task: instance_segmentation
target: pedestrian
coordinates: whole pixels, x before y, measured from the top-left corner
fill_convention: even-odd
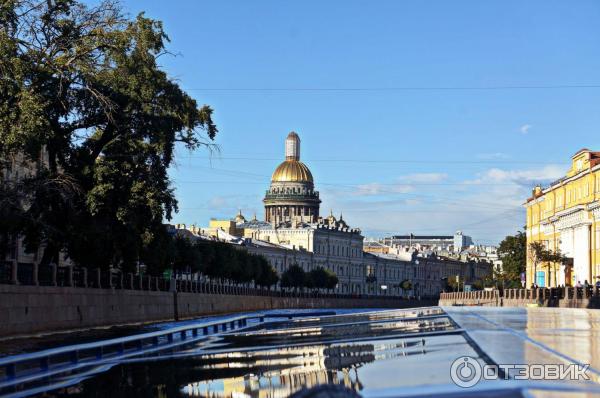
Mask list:
[[[584,286],[587,290],[588,287],[590,287],[590,285],[587,279],[584,281]]]
[[[575,287],[577,288],[581,288],[582,286],[581,282],[579,281],[578,281]]]

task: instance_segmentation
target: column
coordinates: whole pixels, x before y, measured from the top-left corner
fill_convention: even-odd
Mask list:
[[[574,249],[574,261],[575,283],[579,281],[582,283],[586,280],[591,283],[590,248],[590,225],[580,225],[574,229],[574,239],[573,243]]]

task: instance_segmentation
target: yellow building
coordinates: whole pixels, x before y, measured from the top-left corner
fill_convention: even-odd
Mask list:
[[[526,279],[527,287],[535,282],[540,286],[574,285],[578,282],[594,283],[600,275],[600,152],[593,152],[587,149],[582,149],[573,156],[571,167],[565,177],[554,182],[547,188],[535,187],[531,198],[525,203],[527,218],[527,246],[534,242],[541,242],[546,248],[555,252],[560,251],[567,259],[566,264],[536,263],[529,252],[527,256]]]

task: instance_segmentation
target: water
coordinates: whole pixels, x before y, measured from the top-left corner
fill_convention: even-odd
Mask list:
[[[570,357],[560,350],[573,349],[568,336],[576,336],[572,343],[580,344],[588,336],[587,342],[595,345],[598,314],[566,310],[555,312],[538,309],[521,309],[447,308],[430,307],[404,310],[338,310],[335,316],[316,316],[287,320],[273,319],[263,323],[255,321],[243,329],[217,334],[177,348],[90,364],[73,372],[59,374],[23,385],[13,392],[18,397],[45,390],[44,397],[202,397],[245,398],[286,397],[299,390],[323,384],[338,384],[367,397],[483,395],[498,397],[529,396],[562,396],[584,392],[582,396],[600,395],[596,379],[586,383],[530,383],[514,380],[495,382],[483,380],[472,389],[462,389],[453,383],[450,373],[451,364],[460,356],[468,356],[481,365],[497,363],[552,363],[589,358],[594,373],[600,353],[595,350]],[[140,331],[167,329],[191,322],[191,321],[145,326]],[[552,327],[561,326],[553,337],[549,333]],[[215,320],[223,317],[209,317],[204,320]]]

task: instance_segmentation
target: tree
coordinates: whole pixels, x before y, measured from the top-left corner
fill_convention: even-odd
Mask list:
[[[199,272],[201,269],[201,259],[200,254],[195,245],[195,244],[185,237],[179,236],[175,236],[172,241],[172,257],[171,261],[173,270],[184,272]]]
[[[443,290],[446,292],[454,291],[458,291],[460,287],[456,277],[457,276],[450,276],[442,279],[444,284]],[[401,287],[404,289],[403,285]]]
[[[281,286],[288,288],[294,288],[296,289],[305,287],[307,283],[307,277],[305,272],[302,267],[297,264],[293,264],[285,271],[283,273],[281,277]]]
[[[516,235],[512,235],[506,236],[499,246],[498,251],[499,258],[502,262],[502,272],[497,272],[495,276],[509,285],[505,287],[520,287],[520,277],[521,273],[525,272],[527,251],[526,235],[519,230]]]
[[[534,267],[534,275],[538,274],[537,273],[538,266],[545,268],[549,274],[554,273],[554,285],[558,286],[558,273],[557,264],[565,264],[568,262],[568,258],[562,254],[559,248],[555,251],[551,249],[547,249],[545,245],[541,242],[533,242],[529,245],[528,256]]]
[[[543,244],[544,243],[537,241],[539,242],[533,242],[529,244],[527,255],[529,259],[533,265],[533,270],[534,280],[537,275],[538,264],[539,265],[543,262],[548,260],[549,256],[549,252]]]
[[[124,17],[116,1],[106,0],[91,8],[75,0],[13,0],[2,4],[0,16],[0,69],[2,73],[0,80],[0,162],[22,154],[35,171],[30,178],[3,183],[0,201],[10,200],[8,217],[0,217],[0,231],[24,235],[29,250],[44,244],[42,263],[56,261],[60,250],[65,250],[75,262],[106,267],[111,265],[130,270],[163,227],[162,222],[177,211],[177,203],[167,172],[172,163],[176,142],[191,150],[210,145],[217,132],[210,106],[200,106],[159,68],[156,60],[167,53],[165,45],[168,40],[161,23],[139,14],[133,21]]]
[[[257,262],[257,268],[258,274],[255,279],[255,283],[259,286],[271,287],[276,284],[279,280],[276,270],[268,263],[267,259],[262,256],[254,256]]]
[[[330,290],[336,287],[338,283],[338,278],[334,272],[330,270],[323,267],[316,267],[307,274],[308,287],[312,287],[320,289],[326,289]]]
[[[568,258],[562,254],[558,248],[556,251],[549,249],[545,251],[544,250],[542,259],[544,262],[543,266],[549,273],[554,275],[554,286],[558,286],[558,270],[557,265],[563,265],[568,262]]]

